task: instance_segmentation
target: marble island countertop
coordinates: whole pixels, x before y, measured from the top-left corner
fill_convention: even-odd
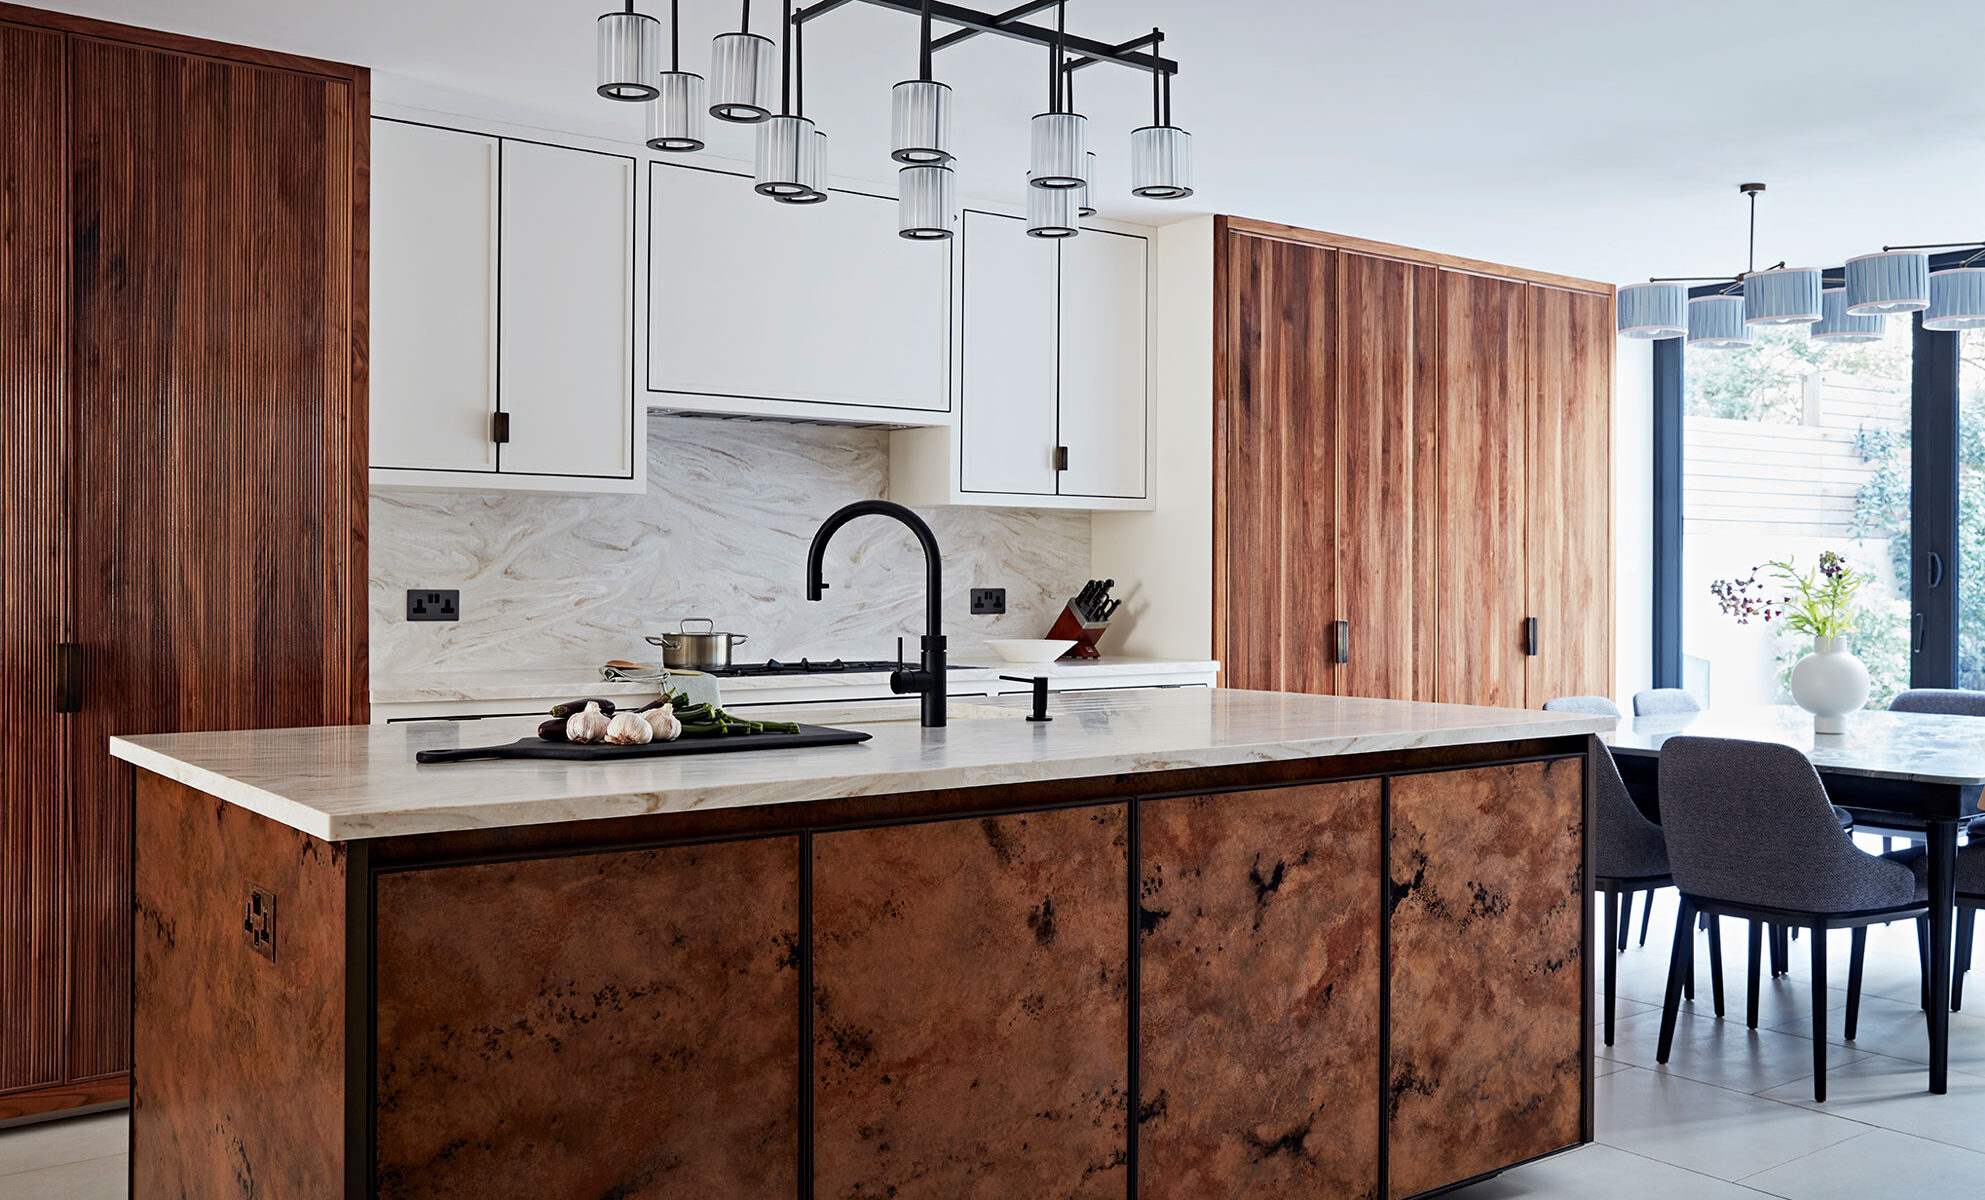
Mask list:
[[[594,764],[544,759],[418,765],[418,750],[505,743],[531,734],[534,719],[113,737],[110,751],[117,757],[322,839],[346,840],[1126,774],[1611,732],[1612,720],[1576,714],[1197,688],[1074,694],[1056,699],[1051,724],[1029,724],[1023,698],[974,701],[948,728],[931,730],[882,712],[843,724],[873,732],[872,741],[856,746],[657,758]]]

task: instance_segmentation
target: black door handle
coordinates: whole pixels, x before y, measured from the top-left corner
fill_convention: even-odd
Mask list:
[[[1334,661],[1341,665],[1350,663],[1350,624],[1346,619],[1334,622]]]
[[[506,412],[497,412],[492,415],[492,441],[497,444],[506,444],[510,442],[511,436],[510,414]]]
[[[75,713],[81,711],[82,654],[80,645],[75,643],[58,643],[55,647],[55,711],[62,714]]]
[[[1928,578],[1925,585],[1932,589],[1940,587],[1944,579],[1944,563],[1939,553],[1930,550],[1927,555]]]
[[[1912,653],[1919,654],[1923,652],[1926,632],[1926,619],[1924,613],[1916,612],[1913,618],[1914,627],[1912,643]]]
[[[1533,657],[1539,655],[1539,626],[1538,619],[1534,617],[1528,617],[1525,623],[1525,655]]]

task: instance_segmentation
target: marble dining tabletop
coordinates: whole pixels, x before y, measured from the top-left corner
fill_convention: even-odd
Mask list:
[[[1666,739],[1679,735],[1719,737],[1780,743],[1800,750],[1823,772],[1914,782],[1966,786],[1985,785],[1985,717],[1866,710],[1850,715],[1845,734],[1815,734],[1812,715],[1793,705],[1739,709],[1715,709],[1689,714],[1661,714],[1622,719],[1616,732],[1601,735],[1617,755],[1657,755]]]

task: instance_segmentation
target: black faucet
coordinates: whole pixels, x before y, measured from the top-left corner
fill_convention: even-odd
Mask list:
[[[926,561],[926,632],[921,640],[921,668],[913,671],[900,668],[890,675],[891,688],[896,694],[922,693],[922,725],[933,729],[947,725],[947,642],[942,633],[940,552],[934,534],[926,522],[905,506],[882,500],[864,500],[847,505],[829,516],[813,538],[808,554],[807,577],[807,600],[818,601],[828,586],[823,579],[824,554],[829,541],[842,526],[863,515],[889,516],[905,525],[921,543]]]

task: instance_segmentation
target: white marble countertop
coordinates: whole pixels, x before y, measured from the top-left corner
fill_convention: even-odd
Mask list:
[[[456,670],[432,673],[375,675],[370,681],[371,699],[376,704],[489,701],[554,697],[652,695],[656,689],[646,684],[610,683],[601,679],[597,667],[565,670]],[[1108,686],[1112,677],[1202,676],[1218,672],[1218,662],[1153,659],[1119,656],[1038,664],[993,663],[989,653],[984,663],[970,657],[952,666],[952,686],[983,684],[1001,675],[1044,676],[1060,681]],[[725,698],[748,703],[750,692],[786,690],[801,686],[814,690],[873,690],[886,680],[886,672],[851,672],[782,676],[723,676],[718,681]]]
[[[1811,713],[1790,705],[1669,715],[1652,715],[1625,719],[1605,735],[1616,754],[1657,755],[1663,742],[1677,734],[1773,742],[1799,748],[1821,771],[1874,778],[1964,786],[1985,786],[1985,718],[1872,710],[1850,714],[1846,734],[1815,734]]]
[[[1612,720],[1575,714],[1196,688],[1082,693],[1056,699],[1051,724],[1029,724],[1021,697],[975,702],[945,729],[929,730],[880,710],[847,725],[870,730],[874,739],[856,746],[657,758],[596,764],[549,760],[511,760],[425,765],[413,761],[416,750],[505,743],[530,734],[534,719],[139,736],[111,739],[114,756],[330,841],[1030,782],[1585,734],[1612,729]]]

